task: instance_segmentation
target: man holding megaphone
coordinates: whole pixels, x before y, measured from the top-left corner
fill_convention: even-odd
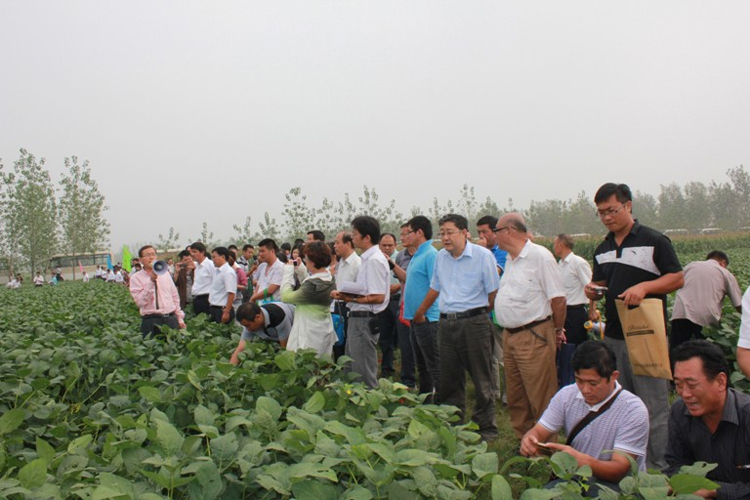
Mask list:
[[[180,307],[178,291],[168,271],[168,266],[166,262],[156,260],[157,256],[156,251],[152,245],[145,245],[138,250],[139,257],[144,271],[132,274],[130,281],[130,292],[136,304],[139,308],[142,320],[141,325],[141,332],[144,338],[160,332],[163,325],[176,329],[185,329],[184,314]]]

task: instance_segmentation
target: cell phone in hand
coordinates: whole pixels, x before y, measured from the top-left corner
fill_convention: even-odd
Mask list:
[[[554,454],[556,450],[555,450],[551,448],[545,443],[537,442],[536,445],[538,451],[541,455],[550,456]]]

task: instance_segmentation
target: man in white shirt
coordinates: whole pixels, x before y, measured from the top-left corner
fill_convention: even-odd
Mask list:
[[[212,250],[212,257],[215,268],[215,274],[212,283],[209,295],[210,313],[209,315],[211,320],[217,323],[229,324],[234,318],[234,314],[233,303],[237,288],[237,276],[235,270],[228,264],[229,256],[229,250],[225,247],[217,247]]]
[[[348,282],[355,282],[361,265],[361,258],[355,251],[351,233],[347,231],[341,231],[336,236],[334,243],[334,250],[338,259],[335,270],[335,278],[337,283]],[[335,300],[332,305],[332,313],[340,315],[344,323],[344,332],[346,332],[349,310],[347,304],[343,301]],[[335,345],[333,349],[335,359],[344,354],[345,350],[346,335],[344,335],[344,344],[339,346]]]
[[[253,294],[249,300],[256,301],[261,304],[280,300],[280,287],[283,280],[284,268],[284,264],[278,259],[277,255],[278,247],[273,239],[267,238],[260,241],[259,245],[258,261],[261,263],[256,271],[257,277],[257,285]]]
[[[380,226],[377,220],[370,216],[358,216],[351,222],[353,246],[362,251],[361,264],[356,281],[356,286],[364,292],[360,295],[351,295],[337,291],[332,294],[334,299],[343,300],[349,304],[349,319],[347,332],[346,355],[353,359],[350,368],[353,372],[360,374],[365,384],[372,389],[378,387],[377,374],[378,365],[377,346],[380,334],[378,314],[382,313],[388,306],[390,295],[390,269],[387,261],[377,244],[380,238]]]
[[[196,315],[202,313],[210,315],[209,295],[215,274],[214,263],[207,257],[205,245],[201,242],[196,242],[190,245],[189,250],[191,256],[196,263],[194,273],[192,290],[193,298],[193,305]]]
[[[566,311],[565,291],[560,271],[552,254],[545,248],[530,241],[525,221],[519,213],[509,213],[500,218],[495,229],[497,245],[508,252],[506,266],[495,301],[495,312],[498,323],[504,326],[503,341],[504,362],[507,387],[507,399],[511,422],[517,437],[521,438],[531,428],[544,411],[557,388],[556,357],[557,350],[565,340],[564,328]]]
[[[576,346],[587,340],[589,334],[584,326],[588,318],[588,311],[587,306],[589,301],[584,292],[585,286],[591,281],[592,273],[591,267],[587,261],[573,252],[574,244],[573,238],[566,234],[560,234],[554,239],[553,248],[555,256],[559,258],[558,265],[562,275],[566,297],[566,312],[565,327],[566,345],[562,346],[558,354],[558,375],[560,387],[574,383],[574,375],[570,367],[570,361]]]

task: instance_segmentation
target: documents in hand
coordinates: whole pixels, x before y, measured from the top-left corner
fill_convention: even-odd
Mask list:
[[[361,297],[366,295],[366,290],[364,285],[356,282],[350,281],[343,281],[337,284],[337,290],[342,293],[353,296]]]

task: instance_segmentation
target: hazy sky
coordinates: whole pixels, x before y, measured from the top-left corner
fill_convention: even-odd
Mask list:
[[[474,185],[479,200],[491,195],[502,207],[510,196],[522,208],[531,200],[574,198],[583,189],[591,196],[603,181],[628,182],[633,189],[657,194],[661,183],[726,180],[725,170],[750,161],[750,1],[621,1],[435,1],[128,1],[3,1],[0,24],[0,156],[7,171],[23,147],[46,161],[56,180],[68,155],[88,159],[108,203],[114,250],[124,243],[153,241],[173,225],[186,241],[199,235],[203,220],[218,238],[231,236],[231,225],[251,216],[256,223],[266,210],[277,216],[288,189],[299,185],[312,203],[361,194],[363,184],[376,189],[382,201],[394,198],[402,212],[415,205],[427,208],[433,198],[456,201],[461,184]]]

